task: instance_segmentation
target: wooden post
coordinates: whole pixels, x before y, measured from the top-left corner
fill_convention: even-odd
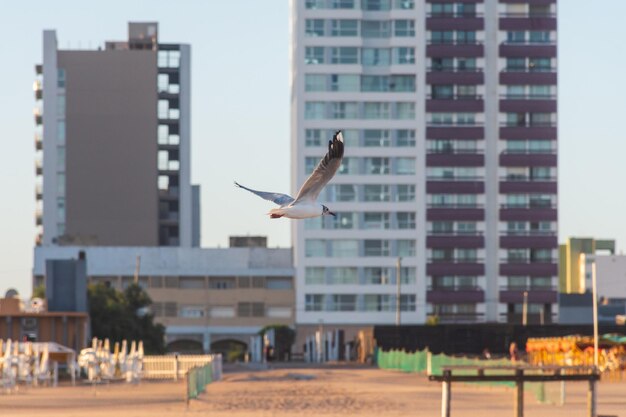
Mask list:
[[[515,375],[516,373],[516,383],[515,406],[515,417],[523,417],[524,413],[523,411],[524,405],[524,380],[523,376],[524,372],[523,369],[517,369]]]
[[[593,380],[589,380],[588,403],[588,417],[597,417],[596,402],[597,397],[596,396],[596,379],[591,379]]]
[[[444,370],[443,372],[444,380],[442,384],[442,400],[441,417],[450,417],[451,415],[451,370]]]

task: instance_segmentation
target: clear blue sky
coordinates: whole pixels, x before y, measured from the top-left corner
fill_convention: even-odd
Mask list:
[[[54,2],[38,1],[4,3],[0,18],[0,78],[3,82],[0,98],[0,136],[5,160],[0,166],[0,188],[3,192],[0,208],[0,296],[8,287],[15,287],[24,296],[29,296],[34,235],[34,128],[32,112],[35,103],[32,88],[35,63],[41,63],[43,29],[56,29],[60,48],[94,48],[107,40],[126,40],[127,21],[158,21],[161,41],[192,44],[192,180],[202,185],[202,246],[226,246],[230,234],[267,234],[271,246],[290,246],[289,221],[269,221],[265,215],[269,207],[265,202],[231,186],[234,179],[252,187],[289,192],[289,9],[287,1],[230,0],[226,1],[121,1],[92,2],[59,0]],[[619,186],[626,176],[626,144],[622,130],[626,98],[624,43],[626,2],[618,0],[603,0],[600,7],[583,0],[560,0],[559,5],[559,146],[560,240],[571,235],[616,238],[620,249],[626,238],[626,194]]]

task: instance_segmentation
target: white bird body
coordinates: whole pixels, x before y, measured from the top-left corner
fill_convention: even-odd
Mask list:
[[[294,219],[303,219],[317,217],[321,216],[324,210],[324,206],[318,203],[301,202],[301,203],[278,208],[271,209],[268,214],[273,218],[284,217]]]
[[[340,167],[343,158],[344,150],[344,145],[341,131],[337,131],[328,145],[328,151],[308,178],[301,187],[295,198],[285,194],[254,190],[241,185],[235,182],[236,186],[242,188],[255,194],[262,198],[273,202],[279,205],[279,208],[275,208],[269,211],[270,218],[277,218],[284,217],[294,219],[304,219],[328,215],[337,216],[329,208],[317,202],[317,198],[324,187],[332,178]]]

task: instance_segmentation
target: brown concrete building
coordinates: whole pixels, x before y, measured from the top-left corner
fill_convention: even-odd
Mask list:
[[[56,31],[43,31],[43,65],[37,65],[36,95],[37,205],[38,244],[48,244],[118,246],[199,246],[199,207],[198,188],[190,185],[190,45],[158,43],[158,23],[129,23],[129,39],[124,42],[106,42],[105,47],[94,50],[58,50]]]

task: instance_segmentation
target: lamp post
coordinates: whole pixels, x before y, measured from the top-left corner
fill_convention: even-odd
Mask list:
[[[592,264],[592,286],[593,318],[594,340],[594,366],[597,370],[598,364],[598,315],[597,292],[596,267],[595,258]]]

